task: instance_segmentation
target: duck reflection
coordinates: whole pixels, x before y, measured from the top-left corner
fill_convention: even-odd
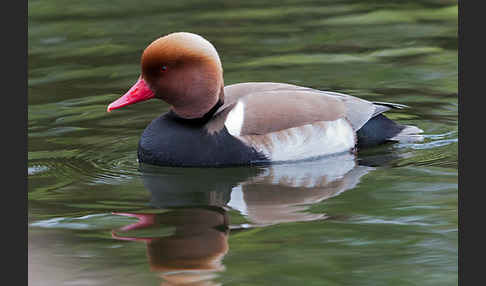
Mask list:
[[[159,272],[164,280],[163,285],[216,285],[212,279],[215,273],[224,269],[222,260],[228,249],[228,237],[230,230],[239,231],[251,227],[256,227],[285,222],[309,221],[329,218],[324,214],[313,214],[306,211],[311,205],[337,195],[356,186],[362,176],[374,168],[357,164],[354,155],[346,154],[307,162],[248,168],[211,168],[207,169],[185,168],[165,168],[141,165],[143,183],[151,194],[150,205],[166,212],[147,214],[119,213],[115,214],[139,218],[137,222],[112,232],[115,239],[146,242],[148,259],[152,270]],[[241,225],[230,225],[228,211],[235,210],[244,216],[249,223]],[[146,236],[140,235],[132,236],[128,234],[141,230],[152,234]],[[160,235],[159,230],[169,230]]]
[[[114,213],[120,215],[137,217],[139,221],[131,225],[122,228],[112,233],[113,238],[123,240],[140,241],[146,243],[148,260],[152,271],[159,272],[165,281],[162,285],[213,285],[211,279],[215,276],[211,273],[223,270],[222,259],[228,250],[227,237],[229,233],[228,228],[228,215],[224,209],[216,207],[196,207],[176,209],[162,214],[144,214]],[[169,231],[170,235],[147,237],[132,237],[120,235],[119,233],[142,229],[157,231],[157,228],[164,228]]]
[[[228,205],[244,214],[254,226],[288,222],[307,221],[327,218],[326,214],[318,214],[305,212],[311,205],[332,197],[355,187],[358,183],[360,178],[371,170],[371,167],[357,165],[352,154],[347,154],[337,157],[326,158],[321,160],[294,164],[276,165],[263,169],[262,173],[253,177],[233,188],[230,201]]]

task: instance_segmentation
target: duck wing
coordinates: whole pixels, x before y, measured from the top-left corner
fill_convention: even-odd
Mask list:
[[[214,117],[206,126],[208,133],[218,132],[226,128],[227,132],[264,155],[272,161],[298,160],[353,150],[360,140],[362,146],[386,142],[390,140],[397,141],[410,138],[416,139],[415,133],[422,132],[417,127],[400,125],[380,114],[393,108],[404,108],[405,106],[398,104],[382,102],[372,102],[345,94],[318,90],[289,84],[264,82],[262,83],[246,83],[231,85],[224,88],[225,103],[219,108]]]
[[[369,119],[389,109],[388,106],[375,104],[369,101],[345,94],[325,91],[283,83],[261,82],[251,82],[231,85],[225,87],[225,103],[216,113],[229,113],[229,120],[226,125],[232,130],[241,129],[239,135],[252,134],[263,134],[322,121],[334,121],[340,118],[345,118],[355,131],[359,130]]]

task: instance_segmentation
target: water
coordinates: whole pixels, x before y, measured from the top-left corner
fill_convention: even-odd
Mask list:
[[[457,168],[458,120],[457,2],[445,0],[385,1],[229,1],[83,1],[33,0],[29,2],[28,139],[28,223],[29,285],[207,285],[458,285],[458,187]],[[139,76],[139,58],[144,47],[157,37],[175,31],[189,31],[203,35],[215,45],[222,59],[226,84],[248,81],[278,81],[347,93],[370,100],[394,102],[409,105],[411,109],[387,113],[389,117],[424,129],[425,142],[393,144],[361,151],[356,158],[346,155],[295,164],[248,168],[157,168],[139,165],[135,157],[140,133],[150,121],[169,109],[163,102],[143,102],[116,112],[106,113],[106,106],[126,91]]]

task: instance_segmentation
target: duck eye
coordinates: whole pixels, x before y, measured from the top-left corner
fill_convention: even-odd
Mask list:
[[[166,65],[162,65],[164,66],[161,66],[161,71],[165,72],[166,70],[167,72],[167,68],[168,69]]]

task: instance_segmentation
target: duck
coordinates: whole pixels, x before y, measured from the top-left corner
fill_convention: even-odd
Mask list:
[[[205,37],[189,32],[174,32],[156,39],[145,48],[141,57],[141,73],[134,85],[122,96],[109,104],[107,108],[108,112],[136,103],[159,98],[170,106],[169,111],[152,120],[142,133],[138,145],[137,156],[140,163],[163,166],[198,167],[208,167],[269,164],[307,160],[341,153],[354,152],[361,148],[383,144],[387,142],[416,141],[423,140],[420,133],[424,131],[415,126],[399,124],[382,114],[392,109],[403,109],[409,106],[395,103],[370,101],[346,94],[285,83],[271,82],[244,82],[225,86],[221,60],[215,47]]]

